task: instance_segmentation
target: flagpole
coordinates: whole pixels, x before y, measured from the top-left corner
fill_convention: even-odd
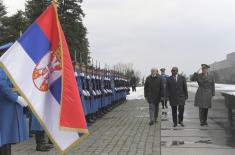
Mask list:
[[[62,79],[61,84],[62,82],[62,88],[60,103],[61,107],[63,106],[63,102],[62,104],[63,99],[64,89],[63,90],[64,82],[64,65],[63,60],[64,54],[63,50],[62,37],[62,31],[61,33],[62,28],[60,24],[59,19],[57,8],[58,1],[56,0],[52,0],[52,2],[51,2],[55,10],[56,17],[56,21],[59,37],[59,47],[58,47],[61,53],[61,61],[62,73],[61,77]],[[79,132],[86,134],[84,135],[89,135],[89,133],[88,129],[80,129],[70,128],[62,126],[59,126],[60,129],[64,129],[72,131],[81,131]],[[61,117],[61,112],[60,115]]]
[[[57,3],[59,1],[55,0],[52,0],[52,2]]]

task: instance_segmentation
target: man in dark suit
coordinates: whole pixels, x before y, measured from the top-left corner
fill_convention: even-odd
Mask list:
[[[146,99],[149,104],[149,106],[150,120],[149,125],[153,125],[154,121],[156,124],[158,115],[159,108],[159,104],[161,97],[161,88],[162,90],[161,81],[161,77],[158,73],[158,70],[156,68],[152,68],[154,69],[151,69],[151,75],[149,75],[146,79],[144,87],[144,95]]]
[[[168,78],[167,83],[167,87],[169,95],[170,104],[172,108],[172,112],[173,122],[174,123],[173,127],[176,127],[177,125],[177,108],[178,110],[178,122],[182,127],[184,126],[183,122],[183,118],[185,101],[188,97],[188,94],[186,81],[185,77],[178,74],[178,69],[177,67],[173,67],[171,71],[172,73],[172,75]]]

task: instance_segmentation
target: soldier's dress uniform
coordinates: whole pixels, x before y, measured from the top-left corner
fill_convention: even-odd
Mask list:
[[[116,102],[116,97],[115,84],[115,80],[114,82],[115,78],[116,77],[112,76],[110,78],[111,80],[111,84],[112,96],[111,102],[115,104]]]
[[[84,114],[86,117],[88,112],[87,111],[87,106],[85,100],[85,95],[83,93],[82,82],[82,78],[85,76],[83,75],[85,74],[81,73],[80,72],[77,68],[76,73],[77,74],[76,77],[77,83],[80,95],[83,108]]]
[[[92,76],[88,75],[87,74],[88,86],[89,84],[88,90],[91,96],[90,108],[91,112],[91,116],[92,120],[95,120],[94,113],[95,115],[96,109],[96,104],[95,95],[93,93]]]
[[[106,90],[108,94],[107,99],[107,104],[108,108],[111,108],[112,104],[112,95],[111,84],[111,80],[109,76],[109,74],[106,78],[107,85]]]
[[[107,92],[105,88],[105,78],[103,75],[101,78],[101,85],[102,99],[102,108],[104,112],[107,112],[103,109],[105,109],[107,105]]]
[[[163,110],[164,108],[168,108],[167,103],[167,101],[170,99],[168,99],[167,84],[167,79],[170,77],[168,75],[164,74],[161,75],[162,83],[162,97],[161,98],[162,106]]]
[[[52,149],[52,145],[50,147],[50,144],[46,144],[45,137],[45,132],[43,128],[40,124],[39,122],[33,113],[32,114],[32,119],[31,128],[31,132],[32,130],[34,134],[35,133],[36,149],[36,151],[40,151],[45,152],[50,150],[51,147]],[[51,144],[53,144],[50,141],[49,141]]]
[[[83,93],[85,96],[85,102],[87,109],[87,121],[88,123],[92,123],[94,122],[93,117],[93,106],[91,100],[91,95],[89,89],[90,91],[90,76],[88,75],[84,75],[83,82]]]
[[[96,79],[97,88],[96,92],[97,92],[98,97],[97,101],[98,99],[97,103],[98,101],[98,111],[100,116],[102,116],[103,115],[102,110],[102,99],[101,84],[101,79],[98,75],[94,78]]]
[[[120,96],[120,81],[119,77],[116,77],[115,80],[115,97],[117,102],[120,102],[121,97]]]
[[[98,104],[99,100],[98,99],[98,95],[96,89],[96,79],[94,75],[92,75],[91,78],[91,91],[90,89],[92,96],[93,102],[94,112],[92,113],[97,114],[98,110]]]
[[[192,81],[197,81],[198,85],[199,85],[198,89],[196,93],[194,105],[197,107],[199,107],[199,116],[201,125],[207,125],[207,123],[208,109],[211,108],[212,102],[211,103],[212,98],[215,94],[215,84],[213,76],[209,74],[207,75],[200,73],[201,74],[196,73],[195,72],[191,78]]]
[[[28,132],[29,134],[26,124],[26,118],[23,112],[23,107],[16,102],[18,97],[18,94],[12,91],[12,85],[9,79],[1,67],[0,69],[0,149],[0,154],[2,155],[2,154],[6,155],[11,153],[10,143],[11,144],[15,144],[28,139]]]

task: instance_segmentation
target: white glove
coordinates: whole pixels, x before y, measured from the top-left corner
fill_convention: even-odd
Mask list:
[[[107,93],[107,91],[105,89],[103,90],[106,95]]]
[[[74,74],[75,72],[75,77],[78,77],[78,74],[75,70]]]
[[[91,96],[88,90],[86,90],[87,96]]]
[[[87,94],[85,90],[82,90],[83,95],[86,96],[87,96]]]
[[[17,99],[17,103],[18,103],[23,107],[27,107],[28,105],[24,98],[20,96],[19,95]]]
[[[97,95],[95,91],[93,90],[92,92],[95,97]]]

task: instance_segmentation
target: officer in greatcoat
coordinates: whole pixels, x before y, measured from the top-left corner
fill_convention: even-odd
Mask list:
[[[199,86],[195,96],[195,101],[194,105],[197,107],[199,107],[199,112],[200,124],[201,126],[208,125],[207,123],[208,109],[211,108],[212,103],[211,101],[213,96],[215,96],[215,86],[214,77],[208,73],[208,68],[209,70],[210,66],[206,64],[203,64],[201,65],[202,73],[199,73],[199,71],[193,74],[193,75],[191,78],[192,81],[196,81],[197,82]]]

